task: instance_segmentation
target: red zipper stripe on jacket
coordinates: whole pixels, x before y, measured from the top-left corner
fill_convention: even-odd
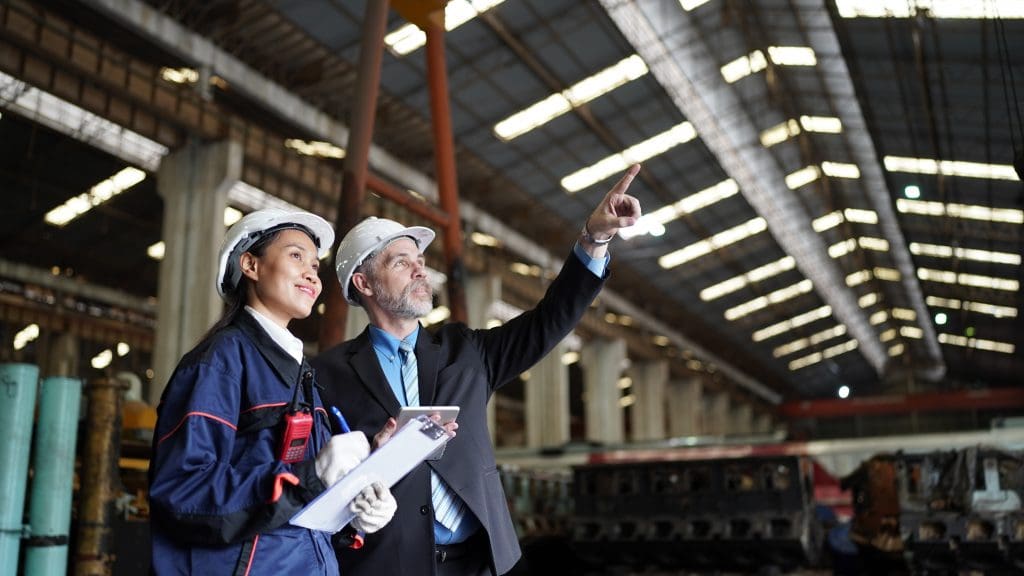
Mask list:
[[[217,416],[207,413],[195,411],[197,412],[192,412],[186,413],[176,426],[158,440],[158,445],[176,432],[184,423],[189,417],[196,416],[206,417],[226,425],[232,429],[237,431],[237,427],[229,421]]]
[[[248,576],[251,570],[255,553],[257,546],[259,538],[259,533],[254,538],[251,550],[250,551],[249,557],[244,576]]]

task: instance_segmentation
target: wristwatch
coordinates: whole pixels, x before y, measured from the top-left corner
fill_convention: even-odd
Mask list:
[[[610,243],[615,236],[614,234],[605,239],[598,239],[593,236],[589,231],[587,225],[589,221],[589,217],[586,223],[585,221],[581,234],[582,239],[587,242],[596,245],[604,245]]]

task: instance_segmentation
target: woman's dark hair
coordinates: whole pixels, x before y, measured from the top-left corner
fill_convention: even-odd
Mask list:
[[[233,323],[244,310],[248,288],[251,282],[243,273],[234,288],[225,294],[226,307],[221,317],[202,337],[196,347],[204,345],[218,332]],[[267,248],[278,236],[284,229],[297,229],[304,232],[316,243],[316,237],[307,227],[297,225],[285,227],[270,231],[258,240],[249,248],[245,251],[259,258],[265,254]]]

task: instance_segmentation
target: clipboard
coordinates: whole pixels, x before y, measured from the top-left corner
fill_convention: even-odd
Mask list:
[[[289,523],[301,527],[333,533],[338,532],[355,517],[349,506],[353,499],[367,486],[379,480],[389,487],[396,483],[430,455],[440,450],[450,438],[442,427],[425,416],[419,416],[397,431],[388,442],[379,448],[336,483],[323,492],[292,517]]]

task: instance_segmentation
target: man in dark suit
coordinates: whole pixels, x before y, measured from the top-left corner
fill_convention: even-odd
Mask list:
[[[423,252],[435,234],[425,227],[406,227],[389,219],[368,218],[353,228],[339,244],[335,268],[348,303],[365,308],[371,324],[359,336],[323,352],[311,362],[326,388],[322,395],[325,404],[341,407],[353,429],[383,438],[394,431],[394,418],[404,405],[460,405],[457,435],[448,443],[443,458],[420,465],[391,489],[399,508],[389,525],[368,538],[363,549],[338,551],[345,576],[487,575],[508,573],[521,554],[499,476],[487,426],[487,403],[494,391],[537,363],[576,326],[607,278],[607,245],[621,227],[632,226],[640,215],[639,201],[625,192],[640,168],[633,165],[589,216],[568,260],[537,306],[495,329],[476,330],[459,323],[447,324],[432,334],[421,327],[418,320],[432,310],[432,289],[427,280]]]

